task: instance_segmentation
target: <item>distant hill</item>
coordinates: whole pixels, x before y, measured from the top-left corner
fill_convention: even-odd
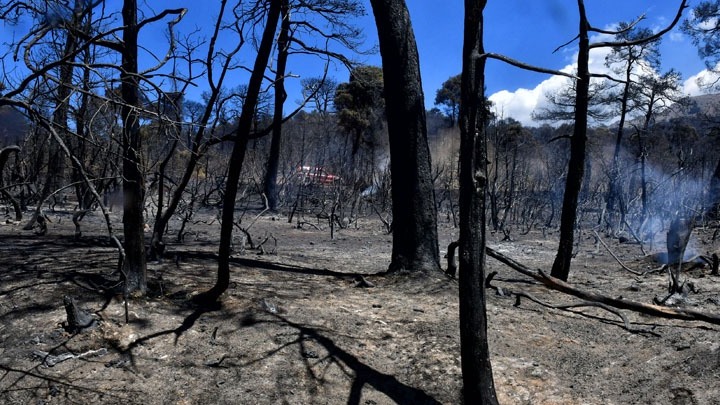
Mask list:
[[[685,105],[675,104],[654,116],[654,124],[655,128],[668,128],[677,125],[686,125],[695,128],[699,133],[703,133],[714,127],[720,127],[720,93],[701,95],[687,98]],[[626,129],[630,128],[634,125],[641,126],[644,118],[635,116],[626,123]],[[617,120],[608,125],[609,128],[617,128],[618,122]]]
[[[671,121],[679,121],[696,126],[696,125],[705,126],[714,122],[720,123],[720,94],[707,94],[688,98],[688,103],[684,106],[675,105],[655,117],[656,123]]]

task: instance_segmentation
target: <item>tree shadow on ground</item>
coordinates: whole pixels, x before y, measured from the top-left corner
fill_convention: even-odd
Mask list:
[[[107,401],[129,404],[141,403],[132,398],[143,394],[125,386],[121,389],[110,391],[106,389],[100,389],[93,386],[83,386],[78,382],[68,381],[62,378],[55,378],[37,370],[38,365],[26,370],[12,367],[4,364],[0,364],[0,368],[3,372],[0,379],[9,379],[15,377],[15,381],[11,383],[0,392],[0,401],[4,401],[2,395],[8,395],[22,391],[28,391],[34,394],[37,399],[38,404],[50,403],[45,398],[59,397],[63,392],[72,391],[90,393]],[[25,387],[15,386],[21,381],[26,379],[32,379],[40,381],[39,385],[33,385]],[[42,395],[47,389],[47,396]]]
[[[211,312],[218,311],[222,308],[222,304],[220,302],[201,306],[196,306],[193,311],[189,314],[177,328],[164,330],[153,333],[139,338],[130,343],[126,349],[115,348],[121,353],[130,355],[134,348],[152,339],[167,335],[173,334],[175,335],[174,344],[177,345],[179,338],[187,331],[192,328],[199,318],[204,314]]]
[[[360,276],[366,276],[369,274],[351,273],[340,272],[327,269],[321,269],[309,267],[298,266],[260,260],[242,257],[234,257],[230,259],[230,263],[247,267],[297,274],[318,276],[333,277],[344,279],[348,279]],[[196,252],[176,252],[184,259],[193,259],[208,260],[216,262],[219,259],[217,253],[194,251]]]
[[[305,365],[309,374],[317,378],[308,359],[308,352],[303,342],[310,339],[321,345],[328,353],[328,359],[332,362],[338,364],[341,369],[348,368],[353,371],[354,375],[347,373],[353,380],[347,401],[347,405],[359,405],[361,401],[362,390],[364,386],[368,385],[387,396],[398,404],[405,405],[422,405],[441,404],[437,400],[421,389],[404,384],[394,376],[381,372],[360,361],[357,357],[341,348],[329,337],[323,334],[316,328],[296,323],[281,315],[268,311],[264,311],[274,318],[274,320],[258,320],[249,312],[242,321],[242,325],[248,327],[261,323],[272,323],[282,326],[287,326],[297,330],[298,335],[296,339],[269,352],[262,358],[267,358],[278,352],[283,348],[297,343],[299,347],[301,356],[306,360]],[[250,363],[258,362],[259,359]]]

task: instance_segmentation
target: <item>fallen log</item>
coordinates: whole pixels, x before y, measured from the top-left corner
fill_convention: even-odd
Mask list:
[[[486,253],[491,257],[519,272],[540,282],[549,288],[558,291],[589,301],[601,303],[616,308],[629,310],[647,315],[664,318],[697,321],[701,321],[713,324],[720,325],[720,314],[707,313],[689,309],[679,308],[675,308],[643,303],[622,298],[614,298],[600,294],[580,289],[571,284],[551,276],[540,270],[533,270],[487,246]]]

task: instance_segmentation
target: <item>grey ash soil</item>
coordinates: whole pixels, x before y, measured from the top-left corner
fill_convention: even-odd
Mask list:
[[[195,224],[185,243],[168,245],[169,259],[149,265],[150,290],[147,297],[129,300],[127,324],[122,297],[114,292],[117,253],[107,242],[97,213],[84,219],[85,237],[75,242],[70,212],[54,212],[47,236],[37,236],[12,223],[0,226],[0,404],[408,404],[459,404],[461,383],[459,350],[457,282],[440,274],[423,277],[378,276],[390,260],[391,240],[380,222],[369,217],[338,232],[332,241],[326,223],[299,229],[283,217],[261,216],[250,230],[257,241],[269,237],[262,255],[256,250],[239,250],[233,255],[232,285],[218,308],[197,308],[189,304],[188,297],[213,285],[218,224]],[[524,298],[519,304],[488,289],[489,336],[496,387],[501,404],[720,404],[720,327],[703,323],[660,319],[624,311],[631,325],[628,331],[619,316],[599,308],[549,309]],[[589,290],[649,303],[666,293],[668,278],[663,272],[637,276],[621,268],[589,231],[583,231],[570,280],[574,285]],[[556,248],[556,233],[533,231],[527,235],[513,234],[513,242],[500,242],[501,235],[490,235],[489,245],[530,267],[549,269]],[[522,291],[550,304],[578,303],[578,299],[549,290],[489,258],[489,270],[499,272],[492,284],[506,291]],[[720,309],[720,280],[703,267],[683,274],[699,289],[684,305],[716,314]],[[64,295],[73,296],[80,307],[96,315],[100,325],[77,335],[65,331]],[[660,266],[642,256],[638,246],[605,239],[612,251],[630,268],[642,271]],[[699,253],[715,252],[719,245],[711,240],[714,229],[697,229],[694,242]],[[444,222],[440,227],[443,247],[457,235],[456,230]],[[374,288],[358,288],[356,275],[364,275]]]

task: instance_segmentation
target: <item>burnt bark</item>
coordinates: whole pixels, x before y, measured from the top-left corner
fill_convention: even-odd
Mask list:
[[[460,263],[459,282],[459,306],[461,353],[461,364],[463,379],[463,398],[465,404],[497,404],[487,337],[486,295],[484,286],[486,231],[486,203],[488,182],[487,173],[487,135],[486,130],[488,118],[484,102],[485,58],[477,56],[484,54],[483,33],[484,24],[483,13],[487,1],[465,0],[465,19],[462,74],[461,79],[460,138],[459,209],[460,224],[459,235]]]
[[[195,297],[196,302],[207,304],[217,301],[229,286],[230,276],[230,258],[234,220],[235,199],[237,195],[239,178],[252,128],[254,115],[266,68],[273,48],[274,36],[280,17],[282,0],[270,0],[266,23],[248,85],[247,91],[235,133],[236,137],[229,161],[225,192],[223,199],[222,219],[218,260],[218,270],[216,283],[211,289]]]
[[[66,295],[63,299],[64,307],[66,311],[67,323],[65,329],[70,333],[78,333],[91,328],[97,325],[97,320],[88,312],[78,307],[75,301],[72,297]]]
[[[138,109],[140,108],[138,74],[138,45],[137,0],[124,0],[122,14],[124,27],[123,34],[122,66],[120,78],[121,82],[121,94],[123,102],[121,110],[121,116],[123,124],[122,133],[123,167],[123,225],[125,257],[123,271],[126,293],[143,295],[146,290],[146,267],[143,206],[145,189],[145,183],[141,160],[141,139]]]
[[[278,38],[278,54],[275,79],[275,98],[270,149],[266,167],[264,182],[264,191],[266,196],[269,209],[273,211],[277,211],[279,204],[279,194],[277,180],[278,174],[282,133],[283,111],[284,103],[287,97],[284,80],[287,63],[289,47],[290,24],[289,5],[287,0],[282,0],[282,4],[281,8],[283,17]]]
[[[578,0],[578,7],[580,15],[578,63],[578,69],[576,83],[576,96],[573,134],[570,141],[570,157],[563,199],[561,215],[560,233],[558,251],[553,264],[551,275],[567,282],[570,270],[574,240],[574,233],[577,216],[578,199],[584,175],[586,153],[590,74],[589,69],[589,25],[586,15],[583,0]]]
[[[15,220],[19,222],[22,218],[22,210],[20,205],[18,201],[4,188],[4,184],[2,178],[2,174],[8,159],[11,153],[16,153],[16,154],[20,151],[20,147],[16,145],[11,145],[13,146],[8,146],[0,150],[0,191],[10,201],[13,206],[15,213]]]
[[[23,229],[27,230],[31,229],[42,215],[42,208],[46,200],[52,195],[54,191],[60,188],[64,178],[65,166],[65,157],[60,147],[54,142],[48,142],[48,154],[47,169],[45,180],[35,212]],[[55,95],[55,108],[52,115],[52,124],[60,134],[66,135],[68,126],[68,115],[70,96],[72,92],[72,81],[74,69],[74,63],[64,63],[59,66],[58,85]],[[63,47],[62,58],[76,53],[79,39],[68,29]],[[78,16],[80,15],[78,8],[81,2],[76,0],[73,16],[69,22],[72,27],[79,24]]]
[[[408,10],[404,0],[371,0],[374,15],[379,37],[380,51],[382,58],[384,86],[389,137],[392,192],[393,232],[393,246],[389,271],[440,271],[437,226],[437,216],[434,189],[431,173],[431,160],[428,146],[425,110],[417,48]]]

